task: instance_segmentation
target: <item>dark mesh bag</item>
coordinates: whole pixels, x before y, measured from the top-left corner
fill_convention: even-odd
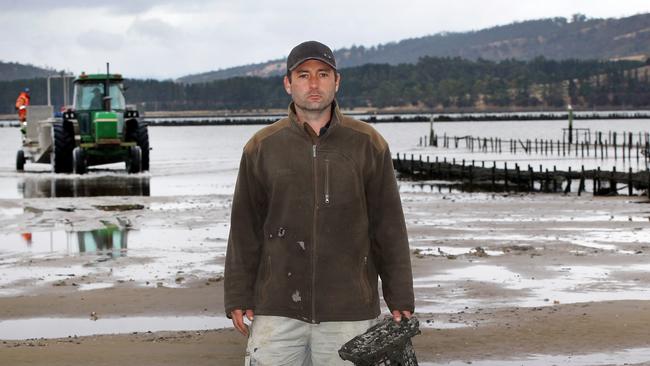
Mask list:
[[[387,318],[376,325],[370,328],[364,333],[356,337],[349,341],[339,350],[339,354],[342,359],[353,362],[357,366],[416,366],[418,365],[415,353],[411,342],[411,338],[420,333],[418,320],[414,317],[410,319],[403,317],[400,323],[396,323],[392,318]]]

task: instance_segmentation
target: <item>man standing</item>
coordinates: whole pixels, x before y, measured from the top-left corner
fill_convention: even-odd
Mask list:
[[[310,41],[296,46],[288,56],[284,87],[293,100],[289,107],[289,115],[256,133],[244,148],[234,195],[225,270],[225,308],[235,327],[244,335],[249,335],[246,364],[265,365],[345,365],[336,352],[344,343],[376,323],[380,310],[378,288],[378,276],[382,281],[383,297],[395,320],[410,316],[415,309],[407,234],[390,152],[385,140],[370,125],[342,115],[334,98],[341,80],[332,51],[320,42]],[[244,315],[252,322],[250,332],[244,321]]]
[[[30,103],[30,92],[29,88],[25,88],[23,92],[20,93],[15,103],[15,108],[18,112],[18,115],[21,128],[21,131],[24,135],[26,132],[26,123],[27,107]]]

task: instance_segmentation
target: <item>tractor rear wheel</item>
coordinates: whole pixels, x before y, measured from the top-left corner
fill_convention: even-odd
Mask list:
[[[62,123],[55,123],[52,128],[53,147],[50,159],[52,166],[52,171],[55,173],[71,173],[73,170],[73,158],[72,153],[75,146],[74,133]]]
[[[142,171],[142,151],[139,146],[132,146],[129,150],[129,156],[126,162],[126,166],[128,173],[133,174],[138,173]]]
[[[137,122],[132,125],[127,135],[127,141],[135,141],[137,145],[141,150],[142,158],[141,171],[149,171],[149,152],[150,148],[149,143],[148,129],[147,125],[143,122]],[[132,120],[131,123],[136,122]]]
[[[85,152],[82,148],[78,147],[76,147],[73,151],[73,172],[76,174],[85,174],[87,171],[86,156]]]
[[[24,151],[21,149],[20,148],[17,152],[16,161],[16,170],[21,172],[24,171],[25,159]]]
[[[148,129],[147,125],[143,123],[139,123],[137,131],[136,141],[141,150],[142,159],[141,170],[144,171],[149,171],[149,155],[150,149],[149,142]]]

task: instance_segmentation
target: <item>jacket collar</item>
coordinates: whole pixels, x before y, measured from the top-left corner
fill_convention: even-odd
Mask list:
[[[332,110],[331,119],[330,119],[328,131],[331,131],[333,127],[339,124],[342,118],[342,115],[338,106],[338,104],[335,99],[331,105]],[[291,102],[288,108],[288,116],[292,123],[294,125],[301,130],[304,128],[304,122],[300,122],[295,111],[295,107],[294,102]]]

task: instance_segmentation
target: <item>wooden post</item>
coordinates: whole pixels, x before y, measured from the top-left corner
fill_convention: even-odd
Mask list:
[[[491,170],[491,189],[494,193],[495,189],[496,173],[496,161],[493,161],[493,166]]]
[[[465,159],[462,159],[462,163],[461,167],[460,176],[461,182],[464,178],[464,173],[465,163]]]
[[[443,168],[441,171],[441,176],[443,179],[447,177],[446,175],[447,171],[446,172],[447,166],[447,159],[445,156],[443,159],[442,169]]]
[[[515,192],[519,192],[519,185],[521,181],[520,168],[518,164],[515,164],[516,176]]]
[[[612,194],[617,194],[617,189],[616,172],[616,167],[614,166],[611,173],[610,178],[610,191],[614,193]]]
[[[564,190],[564,194],[566,194],[570,193],[571,189],[571,184],[572,180],[571,175],[571,166],[569,166],[568,169],[568,173],[566,179],[567,179],[567,183],[565,188]]]
[[[473,162],[472,165],[470,165],[468,169],[469,177],[469,185],[470,189],[472,189],[473,183]]]
[[[597,182],[597,192],[600,193],[602,188],[601,175],[601,169],[602,168],[598,167],[596,172]]]
[[[532,192],[534,191],[534,174],[533,169],[531,165],[528,165],[529,179],[529,191]]]
[[[504,165],[504,179],[505,191],[507,192],[509,191],[508,178],[508,171],[507,162],[505,162]]]
[[[597,185],[596,183],[597,179],[597,175],[595,174],[592,178],[592,192],[595,196],[596,195],[597,189]]]
[[[603,142],[604,141],[600,140],[600,155],[602,161],[603,159]],[[601,132],[601,136],[602,138],[602,134]]]
[[[633,179],[632,167],[629,167],[628,178],[628,196],[632,196],[633,194]],[[632,135],[630,132],[630,137],[631,139]]]
[[[628,159],[631,160],[631,154],[633,146],[633,134],[632,132],[628,132]]]
[[[544,184],[544,192],[548,192],[549,190],[549,172],[548,168],[545,169]]]
[[[581,174],[579,183],[578,194],[580,197],[581,193],[581,192],[585,191],[585,176],[584,165],[582,165],[581,170]]]

